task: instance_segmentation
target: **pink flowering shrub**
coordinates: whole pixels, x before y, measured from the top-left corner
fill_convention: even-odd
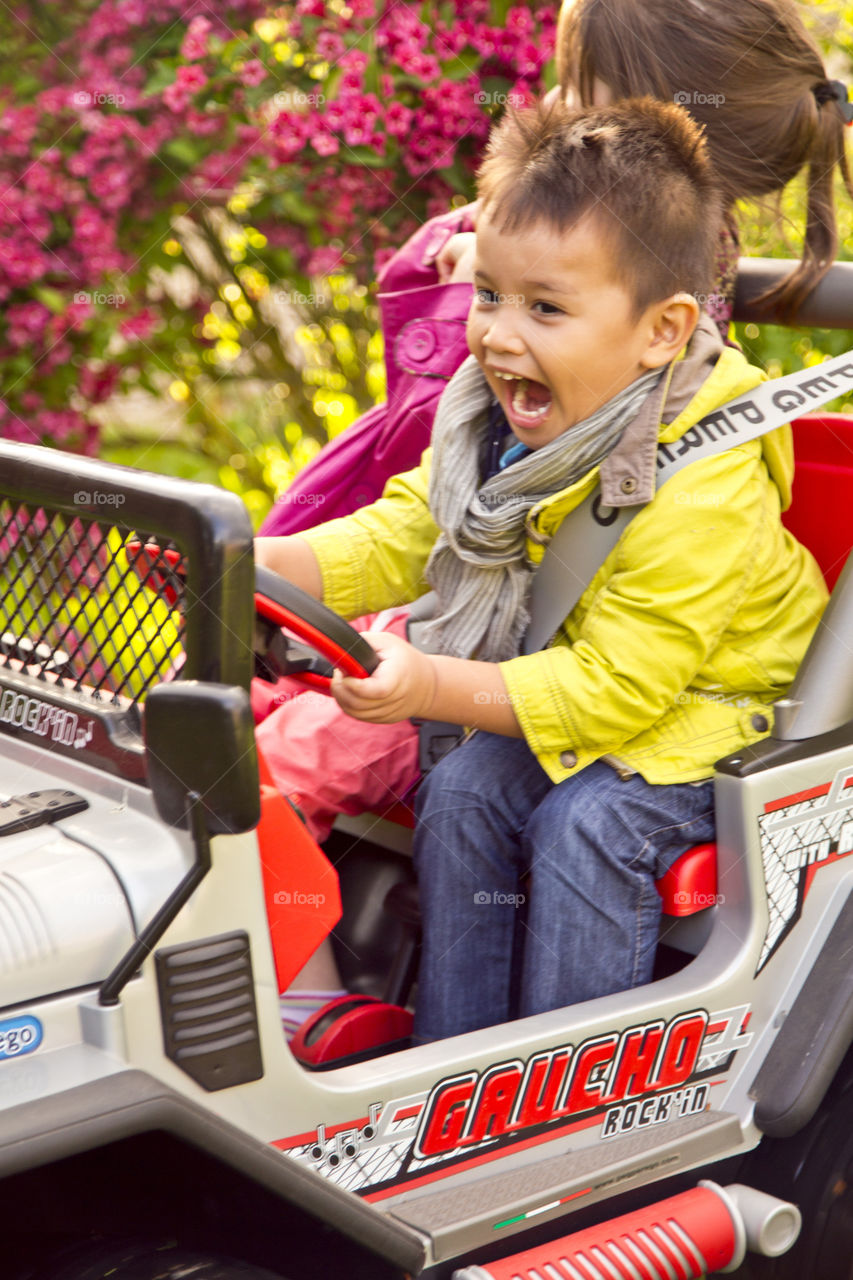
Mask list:
[[[395,0],[302,0],[280,6],[259,0],[226,0],[215,6],[196,0],[66,0],[62,6],[12,5],[6,15],[5,61],[0,75],[0,435],[92,451],[99,445],[91,410],[128,383],[161,390],[164,374],[184,382],[229,371],[206,357],[212,344],[202,320],[226,281],[241,282],[244,310],[232,316],[238,351],[259,350],[260,371],[280,378],[288,359],[260,329],[245,273],[311,296],[311,278],[343,269],[366,286],[382,262],[426,217],[471,194],[473,172],[494,115],[508,102],[539,94],[554,41],[555,8],[507,7],[505,0],[442,0],[425,21],[425,9]],[[190,304],[151,284],[185,252],[182,231],[189,226],[208,241],[215,272],[197,272],[197,288]],[[240,251],[231,250],[223,221],[251,232]],[[50,10],[50,30],[39,30],[39,15]]]

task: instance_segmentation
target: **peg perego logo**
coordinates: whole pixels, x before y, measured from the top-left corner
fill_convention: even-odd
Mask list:
[[[54,742],[78,749],[84,748],[92,739],[95,720],[89,719],[83,724],[77,714],[35,698],[5,688],[0,697],[0,723],[11,725],[43,738],[48,737]]]

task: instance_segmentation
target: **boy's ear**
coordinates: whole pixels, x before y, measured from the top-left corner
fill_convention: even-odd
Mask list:
[[[700,309],[694,296],[685,292],[679,292],[651,306],[646,318],[651,330],[651,339],[642,362],[647,369],[660,368],[675,358],[691,338],[699,319]]]

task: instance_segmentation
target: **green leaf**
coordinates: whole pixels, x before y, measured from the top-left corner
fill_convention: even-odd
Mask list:
[[[154,70],[144,86],[143,93],[146,96],[156,95],[169,85],[175,81],[177,65],[176,60],[160,60],[154,63]]]
[[[441,63],[442,78],[456,82],[463,81],[471,76],[476,74],[478,61],[480,57],[474,50],[466,48],[454,56],[450,61]]]
[[[186,136],[180,136],[169,141],[164,148],[165,155],[187,166],[193,166],[201,156],[201,149],[195,140]]]
[[[60,314],[65,311],[68,299],[66,295],[55,289],[42,285],[35,284],[32,288],[32,292],[36,299],[42,303],[54,314]]]

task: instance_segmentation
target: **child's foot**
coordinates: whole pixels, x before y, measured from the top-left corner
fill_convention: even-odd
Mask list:
[[[347,994],[346,989],[340,989],[323,991],[303,989],[284,992],[280,996],[280,1005],[282,1025],[287,1040],[290,1041],[304,1021],[329,1002]]]

